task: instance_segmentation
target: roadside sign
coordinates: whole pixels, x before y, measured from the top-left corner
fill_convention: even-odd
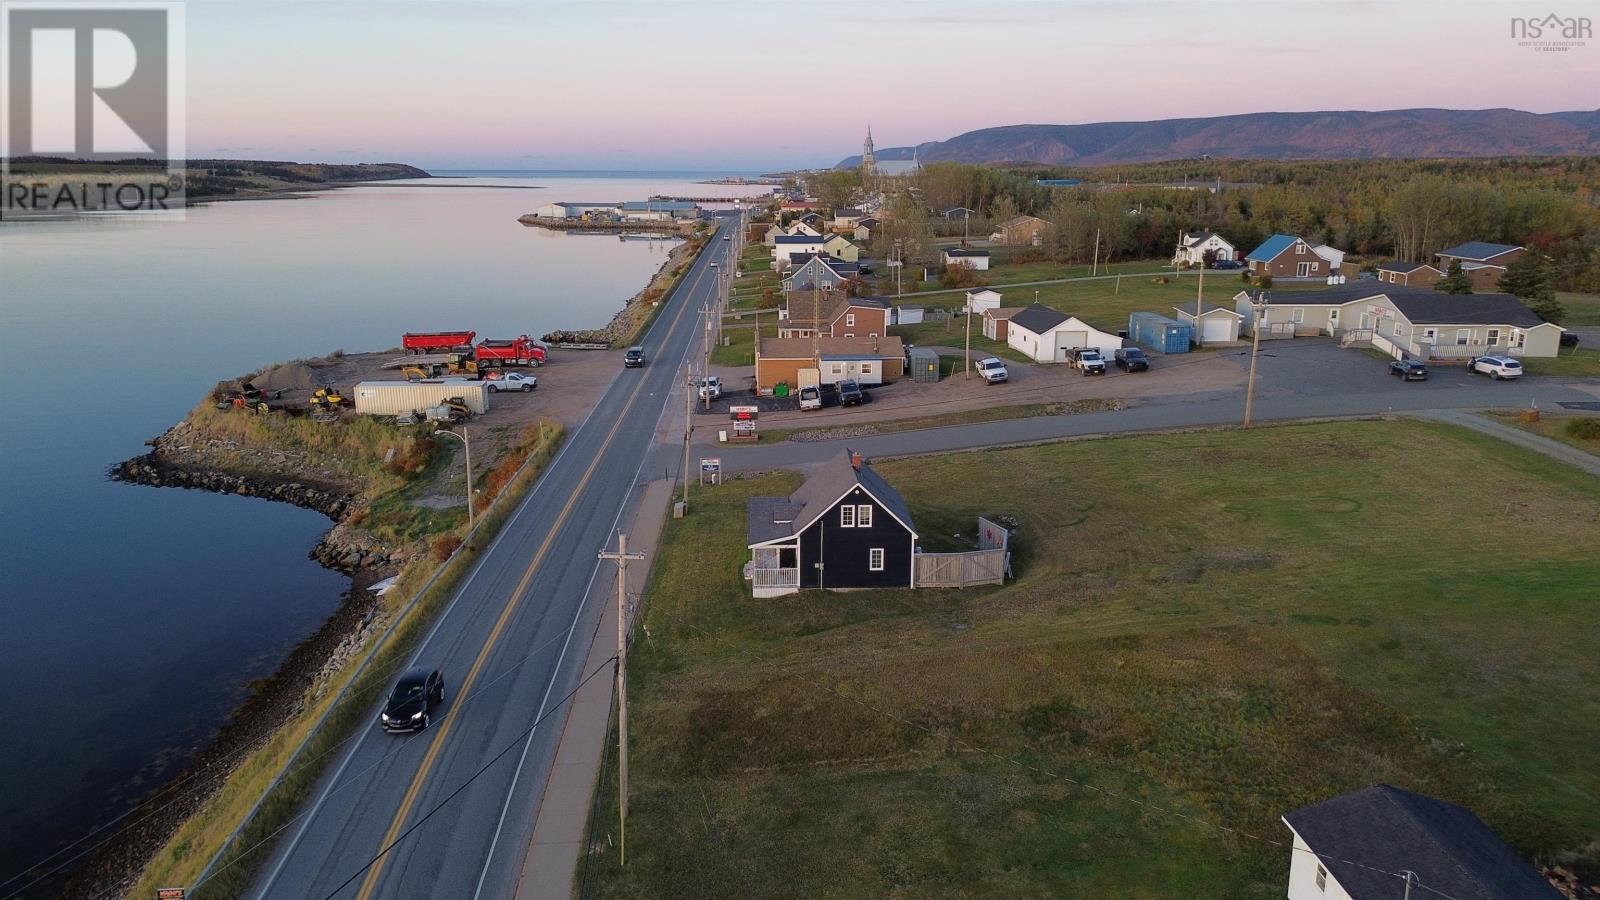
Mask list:
[[[185,888],[161,888],[156,890],[156,896],[157,900],[184,900],[185,896]]]
[[[757,419],[759,412],[759,407],[754,405],[731,405],[729,408],[730,418],[736,421],[747,421]]]
[[[708,483],[713,484],[720,484],[721,458],[700,458],[700,483],[703,485]]]

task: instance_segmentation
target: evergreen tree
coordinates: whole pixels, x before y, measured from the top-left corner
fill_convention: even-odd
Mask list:
[[[1554,274],[1547,258],[1530,253],[1511,263],[1501,277],[1499,288],[1532,304],[1541,301],[1555,300]]]
[[[1459,260],[1453,260],[1446,275],[1435,284],[1435,289],[1450,294],[1473,294],[1471,281],[1463,269]]]

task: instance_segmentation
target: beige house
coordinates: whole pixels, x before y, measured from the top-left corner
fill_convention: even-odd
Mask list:
[[[1023,214],[999,224],[990,239],[995,242],[1012,245],[1036,245],[1041,242],[1046,231],[1051,227],[1051,223],[1038,217]]]
[[[1264,337],[1325,334],[1371,342],[1374,347],[1399,357],[1446,361],[1496,353],[1522,357],[1556,357],[1563,327],[1542,320],[1515,297],[1504,293],[1453,295],[1426,288],[1368,283],[1341,284],[1321,290],[1268,292],[1260,322]],[[1235,295],[1235,310],[1243,318],[1246,334],[1251,329],[1254,299],[1246,290]]]
[[[798,385],[801,370],[817,369],[821,385],[832,385],[842,380],[852,379],[869,386],[897,380],[904,375],[905,350],[899,337],[855,337],[783,338],[761,338],[757,348],[755,367],[757,393],[770,396],[777,384]]]
[[[837,259],[852,262],[859,262],[860,252],[858,247],[842,235],[838,234],[832,234],[823,246],[824,252]]]

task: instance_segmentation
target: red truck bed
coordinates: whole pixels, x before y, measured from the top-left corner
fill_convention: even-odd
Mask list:
[[[475,350],[475,356],[478,361],[494,360],[504,364],[521,365],[538,365],[543,363],[546,357],[546,351],[541,342],[535,341],[525,334],[515,339],[507,340],[486,340],[479,342]]]
[[[421,352],[447,350],[459,347],[470,347],[476,336],[475,331],[450,331],[440,332],[403,333],[402,347],[408,351]]]

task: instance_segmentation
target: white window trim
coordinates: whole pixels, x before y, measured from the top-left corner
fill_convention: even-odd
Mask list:
[[[877,572],[885,570],[885,552],[883,548],[869,548],[869,570]]]
[[[1473,329],[1468,328],[1456,329],[1455,342],[1456,346],[1466,346],[1470,345],[1473,334]]]
[[[845,504],[840,507],[840,527],[845,528],[852,528],[856,527],[856,506],[849,504]]]
[[[845,317],[845,325],[848,327],[854,327],[856,317],[854,313],[847,313]]]
[[[1490,347],[1497,347],[1501,345],[1501,329],[1497,328],[1489,328],[1486,333],[1486,345]]]
[[[869,528],[872,526],[873,516],[873,507],[869,504],[862,504],[857,507],[857,511],[855,517],[856,527]]]
[[[1304,308],[1293,308],[1291,314],[1291,322],[1294,324],[1304,324],[1305,312]]]
[[[860,368],[861,374],[872,374],[872,363],[868,362],[862,362]]]

